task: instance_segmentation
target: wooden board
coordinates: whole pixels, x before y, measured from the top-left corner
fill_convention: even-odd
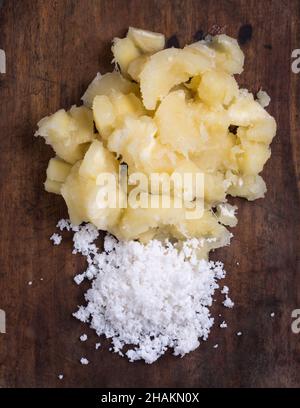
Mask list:
[[[7,334],[0,334],[0,387],[163,387],[247,387],[300,387],[300,336],[291,332],[291,311],[300,307],[300,276],[299,263],[300,243],[299,191],[300,159],[299,120],[300,76],[291,72],[291,51],[300,47],[300,0],[268,1],[127,0],[84,0],[14,1],[5,1],[0,12],[0,48],[6,50],[7,74],[0,74],[0,204],[0,308],[6,312]],[[97,71],[104,72],[111,69],[110,41],[115,36],[123,36],[129,25],[164,32],[169,37],[176,35],[180,45],[191,42],[196,32],[223,31],[234,37],[240,36],[246,56],[245,72],[239,77],[239,83],[256,92],[261,86],[273,96],[270,111],[278,121],[278,134],[272,145],[272,157],[262,172],[269,188],[266,198],[253,203],[235,199],[239,207],[239,225],[235,230],[231,247],[216,251],[214,258],[224,260],[228,273],[226,280],[236,305],[232,311],[220,306],[213,307],[216,323],[209,339],[194,352],[181,359],[168,355],[149,367],[141,362],[133,364],[107,351],[107,342],[102,350],[94,351],[96,336],[92,331],[71,317],[77,305],[83,302],[83,287],[77,287],[71,278],[84,267],[84,259],[71,254],[71,236],[56,248],[49,241],[58,219],[67,215],[62,199],[42,191],[46,165],[53,152],[42,141],[33,138],[37,120],[57,109],[79,103],[81,95]],[[84,355],[92,362],[87,366],[79,365],[79,359]],[[89,333],[89,340],[82,344],[78,339],[83,332]],[[217,327],[224,318],[230,326],[225,330]],[[58,378],[59,373],[65,374],[62,382]],[[236,331],[242,331],[244,335],[237,337]],[[218,342],[219,349],[212,348]]]

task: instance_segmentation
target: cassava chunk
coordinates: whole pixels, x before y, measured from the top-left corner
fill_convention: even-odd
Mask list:
[[[83,106],[80,107],[72,106],[69,112],[62,109],[51,115],[44,118],[37,123],[39,128],[34,135],[44,137],[47,144],[50,144],[58,156],[67,162],[73,164],[82,158],[88,146],[86,143],[92,141],[95,137],[93,129],[93,116],[90,110]]]
[[[125,94],[133,93],[138,94],[138,86],[132,82],[126,79],[117,71],[113,71],[113,72],[102,75],[99,72],[90,84],[81,99],[83,100],[85,106],[92,108],[95,96],[100,95],[109,95],[112,91],[116,91]]]

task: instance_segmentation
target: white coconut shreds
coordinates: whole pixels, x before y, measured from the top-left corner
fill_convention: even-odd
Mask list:
[[[208,308],[212,305],[214,292],[219,286],[217,281],[225,277],[225,273],[222,263],[196,259],[197,248],[202,246],[200,240],[193,239],[185,242],[180,249],[168,241],[164,243],[153,239],[146,246],[136,241],[120,242],[108,234],[104,241],[104,252],[100,253],[94,241],[98,238],[98,231],[93,225],[88,224],[74,228],[68,221],[60,221],[59,226],[65,229],[74,231],[74,253],[80,253],[87,257],[88,267],[86,271],[79,275],[78,284],[85,278],[92,279],[92,287],[85,293],[86,305],[80,306],[74,316],[83,322],[89,323],[99,336],[103,335],[112,341],[112,350],[122,356],[126,356],[130,361],[143,360],[147,363],[153,363],[171,347],[175,356],[182,356],[198,348],[200,340],[206,340],[214,321]]]
[[[55,233],[50,237],[51,242],[52,240],[53,242],[53,244],[56,245],[60,245],[61,241],[62,241],[62,238],[59,234]]]

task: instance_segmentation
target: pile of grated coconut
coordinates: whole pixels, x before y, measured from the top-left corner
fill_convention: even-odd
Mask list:
[[[147,363],[153,363],[171,347],[175,356],[182,356],[196,349],[200,339],[206,340],[214,321],[210,314],[209,308],[212,304],[212,296],[219,286],[217,281],[225,277],[225,273],[222,263],[197,259],[197,250],[202,244],[200,240],[192,239],[184,242],[180,249],[168,241],[162,243],[154,239],[145,245],[136,241],[120,242],[110,235],[105,236],[104,251],[100,252],[95,243],[99,234],[97,229],[91,224],[73,227],[68,220],[62,220],[56,225],[61,230],[65,229],[73,231],[74,253],[82,253],[86,258],[89,266],[85,272],[75,277],[75,281],[78,285],[86,278],[92,280],[92,287],[85,293],[86,306],[80,306],[74,316],[83,322],[89,323],[99,336],[103,335],[112,340],[112,351],[127,357],[131,362],[142,359]],[[232,301],[228,307],[234,306]],[[228,299],[228,291],[225,298]]]

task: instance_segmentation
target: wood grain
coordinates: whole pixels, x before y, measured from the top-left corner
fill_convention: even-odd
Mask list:
[[[300,387],[300,336],[291,332],[291,311],[300,307],[300,272],[299,267],[300,239],[299,194],[300,158],[299,123],[300,76],[291,72],[291,50],[300,47],[300,0],[260,1],[134,0],[53,0],[45,1],[5,1],[0,11],[0,48],[5,49],[7,60],[7,74],[0,74],[0,204],[0,308],[7,312],[7,334],[0,334],[0,387],[163,387]],[[262,87],[272,95],[272,102],[269,109],[278,122],[278,134],[272,145],[273,154],[263,173],[268,185],[267,198],[251,203],[235,199],[239,207],[239,221],[231,247],[217,251],[213,257],[224,260],[228,273],[226,280],[236,305],[233,310],[225,310],[221,305],[212,308],[217,322],[208,341],[181,360],[168,354],[150,367],[140,362],[132,364],[105,349],[94,351],[96,337],[93,332],[73,319],[70,315],[83,300],[83,288],[75,285],[71,278],[84,267],[84,259],[71,254],[71,239],[69,235],[60,247],[53,247],[49,240],[58,219],[67,215],[62,200],[43,191],[46,164],[52,152],[42,141],[33,139],[37,121],[47,114],[79,102],[83,92],[97,71],[105,72],[111,68],[110,42],[113,37],[123,35],[129,25],[165,32],[167,37],[176,36],[181,46],[193,40],[195,33],[218,30],[218,26],[229,35],[237,37],[243,25],[252,25],[252,35],[242,46],[246,56],[245,72],[239,77],[239,83],[254,91]],[[90,338],[85,344],[77,340],[84,331]],[[92,363],[84,367],[78,363],[83,355]],[[217,327],[224,318],[230,326],[225,330]],[[64,373],[64,380],[59,382],[57,375]],[[243,331],[243,336],[236,336],[236,331]],[[218,349],[212,348],[215,343],[220,344]]]

